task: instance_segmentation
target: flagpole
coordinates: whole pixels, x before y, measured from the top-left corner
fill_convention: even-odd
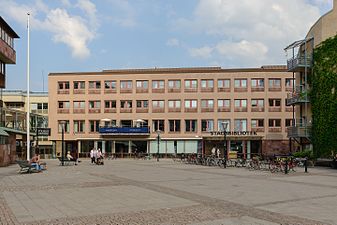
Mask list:
[[[27,159],[29,162],[30,158],[30,37],[29,22],[29,18],[30,14],[28,11],[27,16],[27,105],[26,110],[27,108],[26,118],[27,136]]]

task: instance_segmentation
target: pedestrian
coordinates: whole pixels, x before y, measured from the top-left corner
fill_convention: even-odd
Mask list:
[[[95,163],[94,150],[94,149],[95,148],[91,149],[90,153],[91,163]]]
[[[220,149],[218,147],[216,153],[217,151],[217,158],[220,158]]]
[[[216,151],[216,149],[214,145],[212,149],[211,148],[211,153],[212,157],[215,157]]]

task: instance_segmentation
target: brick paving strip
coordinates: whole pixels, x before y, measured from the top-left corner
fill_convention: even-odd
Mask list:
[[[4,185],[0,186],[0,225],[25,224],[30,225],[41,224],[128,224],[132,225],[137,224],[147,224],[151,225],[160,224],[185,224],[198,223],[206,221],[211,221],[219,219],[233,218],[238,218],[246,216],[282,225],[291,224],[301,224],[312,225],[327,224],[322,222],[299,217],[286,215],[256,208],[232,202],[217,199],[162,186],[149,182],[142,182],[120,177],[113,175],[105,175],[94,173],[90,173],[90,175],[103,178],[107,180],[106,182],[85,182],[78,184],[37,185],[23,186],[8,186]],[[65,217],[57,219],[35,221],[31,222],[19,223],[15,216],[7,204],[2,193],[6,191],[10,192],[23,191],[51,190],[73,188],[102,187],[117,186],[120,185],[129,185],[189,200],[197,203],[196,205],[190,206],[149,210],[130,212],[124,212],[96,215],[92,216],[70,217]]]

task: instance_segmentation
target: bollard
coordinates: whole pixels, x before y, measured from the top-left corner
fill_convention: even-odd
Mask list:
[[[309,172],[307,170],[307,159],[306,157],[304,163],[305,173]]]
[[[285,174],[288,174],[288,160],[286,157],[285,164]]]

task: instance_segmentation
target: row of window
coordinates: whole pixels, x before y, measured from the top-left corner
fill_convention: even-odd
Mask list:
[[[0,29],[0,38],[6,43],[13,49],[14,49],[14,39],[10,36],[8,34],[1,26]]]
[[[117,127],[115,126],[128,127],[135,126],[139,125],[147,127],[148,125],[148,120],[143,120],[142,124],[138,124],[131,120],[121,120],[118,125],[116,120],[106,121],[102,124],[99,120],[89,120],[89,126],[87,127],[85,120],[73,120],[73,133],[85,133],[88,128],[89,133],[95,133],[99,132],[99,126],[110,127]],[[175,119],[167,120],[167,124],[165,124],[165,120],[152,120],[152,127],[151,131],[155,132],[159,130],[163,132],[167,131],[170,132],[198,132],[198,120],[194,119],[187,119],[183,120]],[[226,131],[247,131],[248,127],[247,128],[248,119],[234,119],[233,124],[231,124],[231,119],[218,119],[215,127],[215,121],[212,119],[201,119],[199,124],[200,126],[201,132],[209,132],[217,130],[221,131],[225,130],[223,124],[228,123]],[[265,124],[265,119],[261,118],[255,119],[250,119],[250,129],[253,131],[264,132]],[[281,128],[282,119],[267,119],[268,124],[269,132],[282,132],[282,126]],[[70,133],[70,124],[69,120],[60,122],[59,120],[58,131],[60,134],[62,131],[63,126],[65,133]],[[292,119],[285,119],[284,122],[285,127],[288,127],[292,125]]]
[[[264,82],[264,78],[251,78],[251,86],[252,90],[263,91],[265,86]],[[215,84],[213,79],[201,79],[200,84],[201,90],[208,91],[214,91]],[[217,79],[217,85],[218,91],[224,91],[231,88],[231,79]],[[269,90],[280,90],[282,87],[281,82],[281,78],[268,78]],[[182,81],[177,79],[178,80],[167,80],[167,87],[169,91],[175,91],[180,90],[182,85]],[[198,79],[184,79],[184,86],[185,90],[194,90],[198,89]],[[136,90],[140,92],[147,92],[149,88],[149,80],[136,80]],[[106,80],[103,82],[104,86],[104,90],[109,91],[117,91],[117,80]],[[79,90],[85,91],[86,87],[86,81],[74,81],[73,84],[74,93],[84,93]],[[165,90],[165,80],[152,80],[152,91],[156,92],[156,90]],[[234,79],[234,88],[243,89],[248,89],[248,79]],[[133,89],[133,80],[120,80],[120,91]],[[70,81],[59,81],[58,84],[58,89],[60,93],[65,90],[70,90]],[[102,87],[101,81],[89,81],[89,90],[100,90]],[[293,78],[285,78],[285,88],[292,88],[293,84]]]
[[[216,101],[218,111],[231,111],[231,99],[203,99],[200,101],[201,109],[207,110],[214,111],[215,103]],[[117,100],[104,100],[104,110],[114,109],[115,113],[117,108],[124,109],[132,109],[134,101],[130,100],[119,100],[119,107],[117,107]],[[265,99],[251,99],[250,106],[252,111],[264,111],[265,103]],[[247,110],[248,99],[234,99],[234,109]],[[198,100],[194,99],[184,99],[184,108],[198,110]],[[73,101],[73,109],[79,113],[84,113],[85,109],[86,101]],[[177,110],[182,108],[182,100],[167,100],[168,108]],[[268,106],[277,109],[281,110],[281,99],[275,98],[269,98],[268,101]],[[69,114],[70,105],[70,101],[58,101],[58,108],[61,113],[67,111]],[[160,109],[163,110],[165,109],[165,100],[152,100],[152,110]],[[101,108],[101,100],[93,100],[88,102],[89,112],[91,109],[100,110]],[[149,109],[149,100],[136,100],[136,109]]]

